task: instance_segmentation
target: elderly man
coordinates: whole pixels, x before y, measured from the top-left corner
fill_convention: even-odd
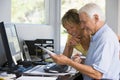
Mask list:
[[[116,35],[105,22],[105,16],[99,6],[93,3],[88,3],[79,10],[79,15],[81,27],[83,29],[87,29],[85,30],[91,31],[92,34],[89,48],[86,59],[85,64],[82,64],[75,62],[72,60],[61,54],[59,55],[50,55],[52,58],[56,63],[64,65],[65,64],[71,66],[76,69],[81,73],[83,74],[83,76],[84,80],[102,79],[113,80],[119,80],[120,65],[119,54],[119,43],[118,39]]]

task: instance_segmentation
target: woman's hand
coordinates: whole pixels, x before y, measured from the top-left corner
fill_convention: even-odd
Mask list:
[[[80,44],[80,39],[75,37],[72,37],[68,40],[67,45],[71,47],[72,47],[76,45]]]

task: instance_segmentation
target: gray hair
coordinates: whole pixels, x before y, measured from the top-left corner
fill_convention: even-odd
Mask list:
[[[105,21],[105,15],[102,11],[102,10],[97,4],[93,3],[89,3],[84,6],[79,10],[79,14],[84,12],[91,18],[93,18],[94,14],[97,14],[98,15],[100,20]]]

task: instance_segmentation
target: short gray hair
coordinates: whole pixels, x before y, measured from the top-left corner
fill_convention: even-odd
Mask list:
[[[93,3],[89,3],[84,6],[79,10],[79,14],[85,12],[91,19],[95,13],[96,14],[99,16],[100,20],[105,21],[105,15],[102,11],[102,10],[97,4]]]

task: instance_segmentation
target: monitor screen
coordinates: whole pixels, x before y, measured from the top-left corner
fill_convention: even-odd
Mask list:
[[[9,44],[12,55],[14,55],[21,50],[20,49],[20,48],[18,44],[20,44],[18,42],[17,35],[16,35],[14,27],[13,27],[10,25],[5,25],[6,32]]]
[[[5,29],[6,33],[9,46],[12,57],[13,60],[16,65],[17,63],[17,61],[22,60],[23,60],[23,58],[22,53],[20,48],[19,41],[17,33],[16,28],[14,24],[5,24]]]

